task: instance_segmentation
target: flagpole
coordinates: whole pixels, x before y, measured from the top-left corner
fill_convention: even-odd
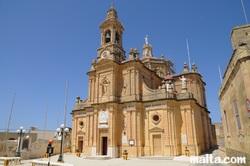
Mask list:
[[[12,103],[9,117],[8,124],[5,137],[5,146],[3,147],[2,154],[4,151],[5,148],[6,150],[7,140],[8,134],[11,120],[13,108],[14,106],[14,104],[16,93],[14,93]]]
[[[48,104],[46,104],[45,116],[44,123],[44,127],[43,140],[45,139],[45,135],[46,125],[47,116]]]
[[[222,79],[221,72],[220,65],[218,66],[219,70],[219,74],[221,83],[222,85]]]
[[[66,125],[66,117],[67,107],[68,93],[68,80],[67,78],[66,85],[66,94],[65,99],[64,112],[64,125]]]
[[[42,145],[45,139],[45,132],[46,128],[47,114],[48,108],[48,104],[46,104],[45,114],[44,119],[44,129],[43,136]],[[43,153],[42,151],[42,155],[43,157]],[[45,145],[44,147],[46,147]]]
[[[64,126],[63,131],[65,127],[66,129],[66,118],[67,106],[68,92],[68,80],[67,78],[66,85],[66,94],[65,98],[64,113]],[[61,146],[62,149],[61,150],[62,153],[64,153],[64,143],[65,139],[61,138],[62,139]],[[63,162],[63,158],[62,156],[62,160]],[[63,134],[62,137],[64,136]]]
[[[58,128],[59,124],[58,126],[59,120],[59,109],[57,115],[56,128]]]
[[[242,7],[244,15],[246,22],[247,25],[248,23],[248,22],[246,13],[244,5],[243,0],[241,0]]]
[[[191,70],[191,63],[189,50],[188,39],[186,39],[187,50],[188,56],[189,66],[189,70]]]

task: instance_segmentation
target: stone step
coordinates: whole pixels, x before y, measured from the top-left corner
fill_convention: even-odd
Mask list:
[[[85,159],[96,160],[108,160],[112,158],[109,156],[86,156]]]
[[[139,157],[139,159],[144,159],[157,160],[172,160],[175,158],[171,156],[141,156],[143,157]]]

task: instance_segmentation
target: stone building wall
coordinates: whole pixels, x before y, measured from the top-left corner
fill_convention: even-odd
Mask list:
[[[247,157],[248,163],[250,163],[250,113],[250,104],[248,104],[250,99],[250,41],[250,25],[248,24],[246,25],[240,26],[233,28],[231,36],[232,43],[234,50],[224,75],[224,80],[219,92],[219,97],[223,124],[225,141],[225,147],[224,152],[227,156],[232,157]]]

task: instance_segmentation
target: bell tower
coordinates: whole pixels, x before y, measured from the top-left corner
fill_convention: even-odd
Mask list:
[[[121,23],[118,19],[117,11],[115,10],[113,4],[110,9],[108,11],[106,16],[106,20],[100,25],[101,33],[101,44],[99,48],[98,49],[98,53],[97,62],[98,62],[103,59],[107,59],[115,61],[119,63],[124,60],[125,60],[125,52],[122,47],[122,37],[124,29],[123,25]]]

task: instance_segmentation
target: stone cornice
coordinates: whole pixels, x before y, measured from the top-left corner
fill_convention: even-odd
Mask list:
[[[234,77],[235,74],[239,68],[239,64],[240,64],[242,60],[250,60],[250,51],[249,47],[245,46],[243,46],[236,50],[234,50],[234,51],[227,66],[227,68],[224,74],[223,80],[224,79],[218,94],[220,100],[221,98],[227,90]]]

